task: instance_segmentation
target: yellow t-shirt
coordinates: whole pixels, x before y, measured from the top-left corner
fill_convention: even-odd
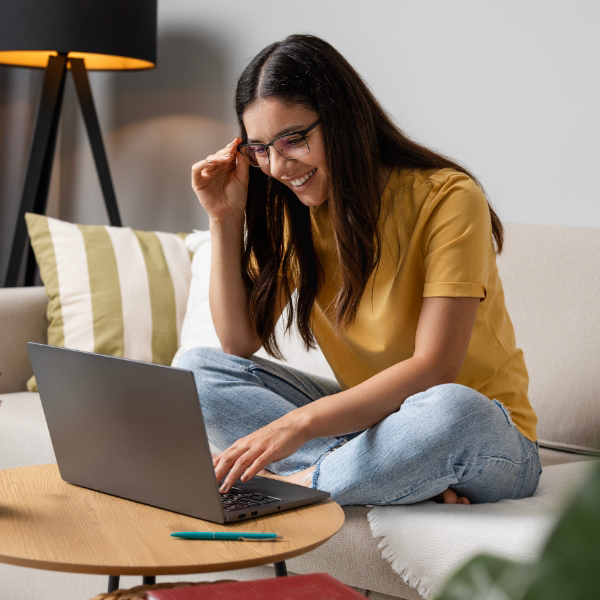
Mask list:
[[[413,357],[417,326],[423,297],[480,297],[481,301],[465,359],[456,382],[478,391],[490,399],[496,398],[510,411],[514,424],[530,441],[536,441],[537,418],[528,400],[528,375],[522,350],[517,348],[513,326],[506,310],[502,285],[497,268],[488,203],[482,190],[470,177],[454,169],[409,169],[393,171],[382,196],[381,229],[381,257],[379,266],[367,284],[354,323],[340,334],[336,332],[333,312],[328,308],[341,283],[331,224],[326,203],[310,209],[315,249],[324,272],[324,284],[312,313],[314,334],[342,389],[353,387],[397,363]]]

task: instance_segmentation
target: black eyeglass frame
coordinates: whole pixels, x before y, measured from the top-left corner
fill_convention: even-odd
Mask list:
[[[280,135],[271,142],[267,144],[254,143],[250,144],[242,144],[238,145],[237,149],[252,167],[263,168],[270,166],[270,152],[268,149],[271,145],[280,155],[289,160],[297,160],[306,156],[310,153],[310,148],[306,139],[306,135],[322,122],[322,118],[320,118],[305,129],[287,133]],[[282,154],[274,145],[278,140],[285,137],[293,136],[296,135],[300,135],[305,143],[308,150],[306,154],[301,157],[295,158],[289,158]],[[249,147],[256,147],[257,145],[266,149],[268,160],[269,162],[264,166],[252,164],[246,155],[240,150]]]

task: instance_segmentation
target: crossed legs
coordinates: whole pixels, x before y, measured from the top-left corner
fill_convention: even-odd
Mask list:
[[[443,384],[407,398],[399,410],[369,429],[344,436],[311,440],[291,456],[266,467],[273,476],[327,491],[339,504],[408,504],[425,500],[448,503],[492,502],[504,498],[528,497],[535,491],[541,470],[536,444],[520,434],[500,404],[467,387],[456,384]],[[216,349],[196,348],[183,356],[178,366],[192,370],[195,377],[210,442],[222,451],[237,440],[298,407],[340,390],[336,383],[257,357],[247,359],[228,355]]]

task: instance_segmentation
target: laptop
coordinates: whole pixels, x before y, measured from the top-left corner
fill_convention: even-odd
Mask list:
[[[286,482],[258,476],[247,482],[237,481],[227,495],[219,492],[195,381],[192,371],[28,342],[28,350],[61,477],[67,483],[216,523],[236,522],[318,502],[329,497],[329,493]]]

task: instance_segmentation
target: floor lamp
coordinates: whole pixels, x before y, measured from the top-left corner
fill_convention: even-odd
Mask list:
[[[17,283],[28,235],[24,216],[26,212],[45,214],[66,74],[71,70],[79,102],[83,115],[111,225],[120,226],[121,221],[88,77],[87,70],[136,70],[154,68],[156,60],[157,0],[0,0],[0,64],[45,69],[41,98],[35,124],[22,194],[5,283],[5,287],[14,287]],[[36,266],[31,248],[29,248],[24,285],[33,285]]]

